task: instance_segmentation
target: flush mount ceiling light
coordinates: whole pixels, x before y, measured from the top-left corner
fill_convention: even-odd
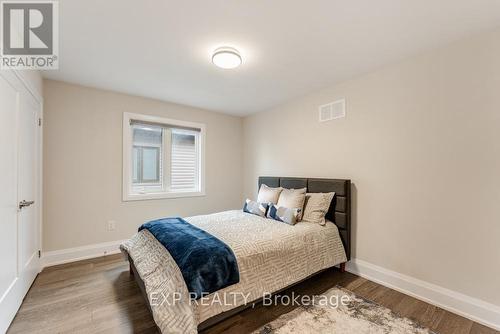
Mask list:
[[[236,49],[229,47],[220,47],[215,50],[212,57],[212,62],[217,66],[224,69],[232,69],[237,67],[241,65],[242,59],[239,53]]]

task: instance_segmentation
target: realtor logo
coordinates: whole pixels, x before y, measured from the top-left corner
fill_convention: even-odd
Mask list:
[[[1,68],[32,69],[58,69],[58,2],[54,1],[1,1],[1,17],[2,21],[1,28]]]

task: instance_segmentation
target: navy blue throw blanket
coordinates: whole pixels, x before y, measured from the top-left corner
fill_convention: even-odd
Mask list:
[[[189,291],[194,298],[198,299],[204,295],[214,292],[231,285],[239,282],[239,271],[235,255],[232,251],[226,244],[205,231],[188,223],[184,219],[176,217],[177,218],[165,218],[147,222],[140,227],[139,231],[146,229],[166,248],[177,264],[187,285]]]

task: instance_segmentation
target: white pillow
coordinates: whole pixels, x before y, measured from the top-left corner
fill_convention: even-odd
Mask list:
[[[297,221],[300,221],[303,213],[304,202],[305,200],[306,188],[302,188],[300,189],[283,189],[280,194],[279,199],[277,205],[279,207],[283,207],[293,209],[299,209],[298,218],[297,216]]]
[[[330,206],[332,200],[335,194],[333,191],[329,193],[307,193],[306,196],[305,205],[302,220],[307,222],[316,223],[322,225],[326,224],[325,217],[327,213]]]
[[[282,192],[283,188],[279,187],[275,188],[268,187],[267,185],[263,184],[262,184],[259,190],[257,200],[258,203],[271,203],[276,204],[278,201],[281,192]]]

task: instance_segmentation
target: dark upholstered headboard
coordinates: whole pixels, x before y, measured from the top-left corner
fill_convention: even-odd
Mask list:
[[[330,179],[308,178],[282,177],[273,177],[261,176],[258,181],[259,189],[262,183],[270,187],[281,187],[290,189],[307,188],[307,192],[315,193],[336,192],[328,212],[326,218],[334,223],[338,227],[348,260],[350,260],[351,248],[351,181],[344,179]]]

